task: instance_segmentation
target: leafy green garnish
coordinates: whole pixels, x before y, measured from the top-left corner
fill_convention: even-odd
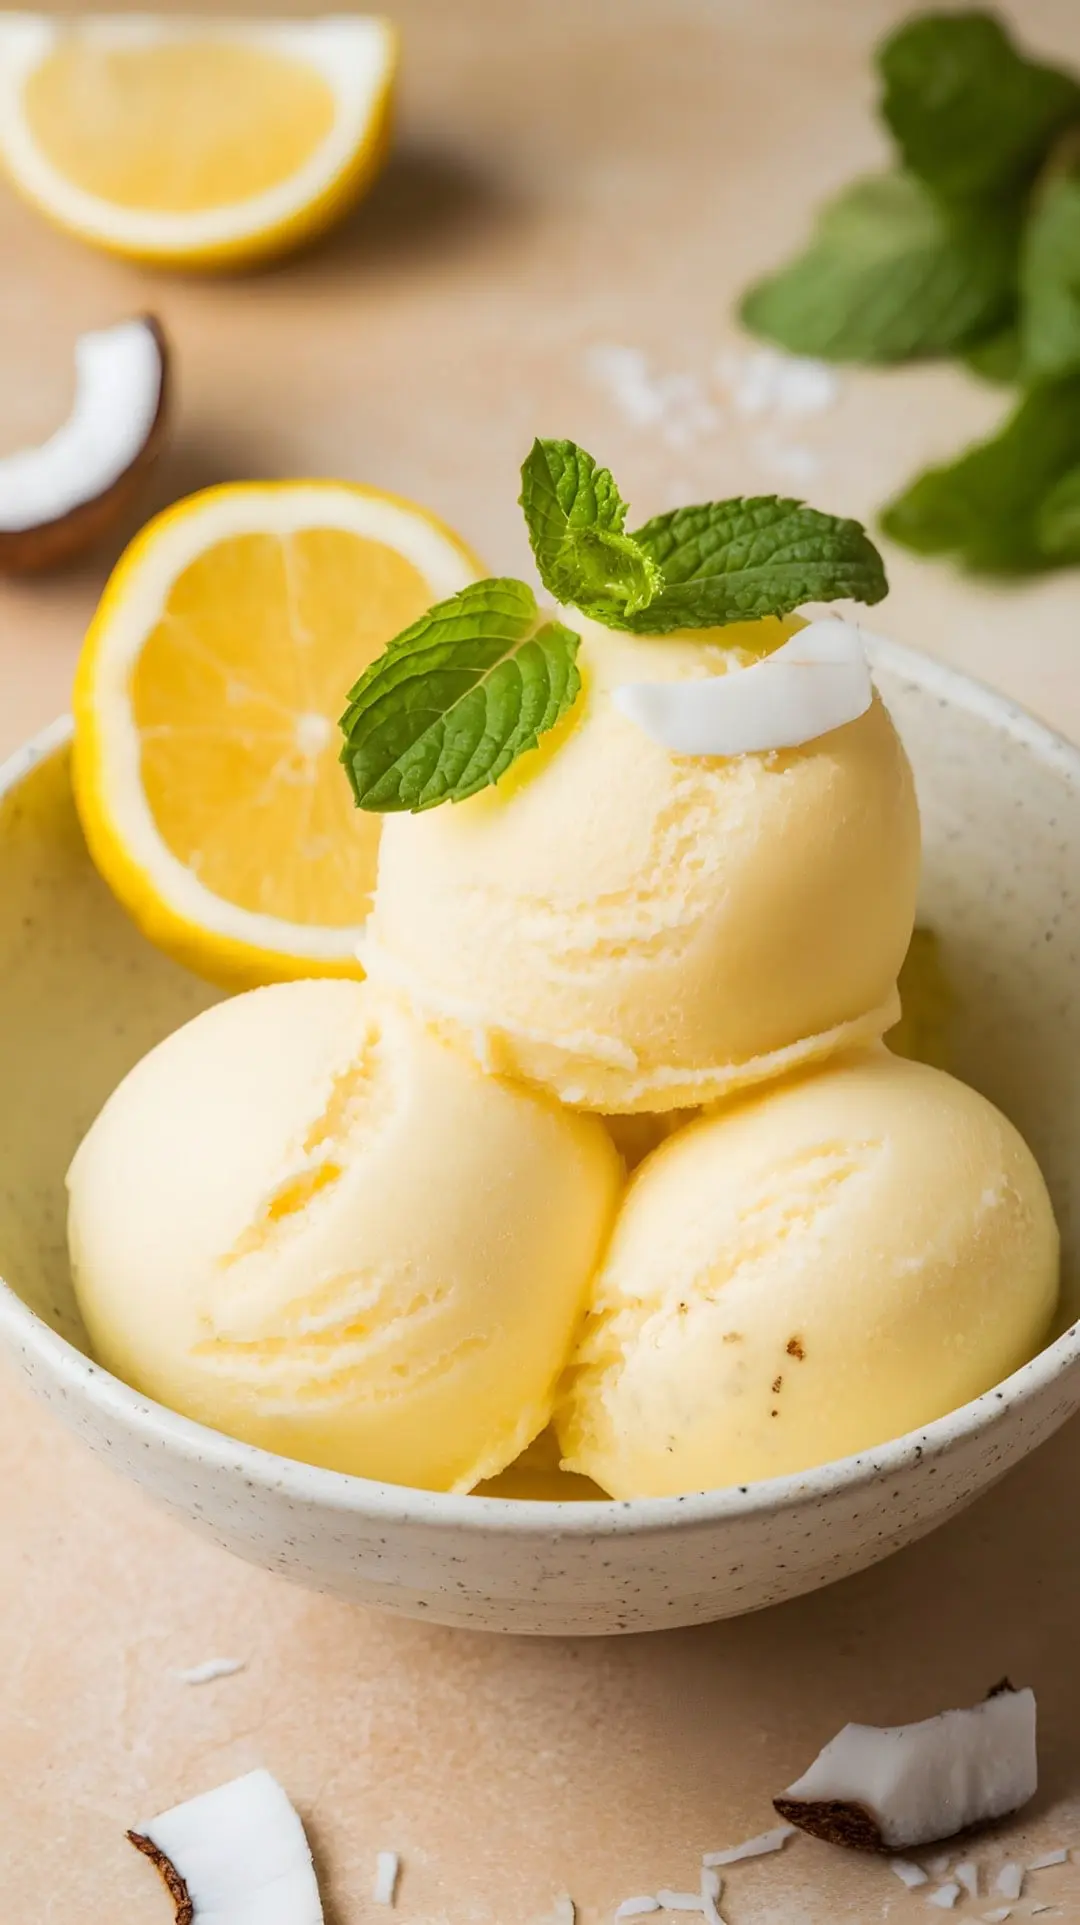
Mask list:
[[[722,625],[790,611],[804,601],[849,597],[876,603],[887,591],[882,561],[860,525],[775,497],[736,499],[658,516],[632,537],[623,532],[627,509],[610,474],[573,442],[536,441],[523,469],[523,502],[544,584],[606,624],[647,632]],[[352,688],[344,716],[342,758],[358,807],[374,812],[419,811],[472,796],[499,778],[571,709],[580,691],[577,633],[541,612],[531,588],[512,578],[493,578],[473,584],[435,606],[387,645]]]
[[[950,554],[970,568],[1012,575],[1080,559],[1080,378],[1080,85],[1074,75],[1024,55],[992,12],[928,12],[902,23],[878,48],[882,116],[896,148],[897,172],[854,184],[823,210],[807,252],[745,295],[741,312],[748,327],[796,353],[875,364],[952,354],[983,378],[1031,390],[1000,432],[951,463],[927,471],[884,511],[880,524],[889,535],[924,554]]]
[[[610,472],[570,440],[536,440],[523,465],[521,503],[541,581],[555,598],[600,621],[616,626],[648,605],[660,590],[661,578],[649,556],[623,531],[627,509]]]
[[[1036,571],[1070,558],[1067,512],[1080,484],[1072,473],[1080,464],[1080,376],[1033,389],[997,433],[951,463],[928,470],[884,511],[880,525],[893,538],[923,555],[949,555],[973,571],[1002,574]]]
[[[1006,318],[1013,303],[1016,269],[1017,227],[1014,218],[945,207],[912,175],[896,173],[859,180],[823,209],[808,250],[777,274],[753,287],[743,299],[740,316],[748,327],[793,352],[841,361],[888,363],[952,352]]]
[[[877,60],[884,87],[880,110],[895,139],[904,165],[944,199],[995,201],[1023,188],[1031,180],[1060,131],[1080,113],[1080,89],[1069,74],[1027,58],[1017,50],[997,17],[984,11],[927,13],[902,24],[878,49]]]
[[[435,606],[396,638],[354,685],[341,724],[345,739],[341,755],[358,807],[375,812],[422,811],[447,801],[461,801],[493,783],[567,713],[581,689],[576,657],[580,638],[557,621],[544,618],[530,589],[518,580],[496,578],[475,583]]]
[[[1023,374],[1028,381],[1053,380],[1080,370],[1080,174],[1071,170],[1054,174],[1038,194],[1025,235],[1021,266],[1022,329],[1021,338]]]
[[[684,628],[715,626],[786,613],[806,602],[851,598],[872,605],[888,593],[882,559],[858,522],[825,514],[792,499],[767,496],[741,498],[684,508],[656,517],[635,532],[634,538],[662,573],[663,587],[656,600],[625,624],[638,632],[665,633]]]

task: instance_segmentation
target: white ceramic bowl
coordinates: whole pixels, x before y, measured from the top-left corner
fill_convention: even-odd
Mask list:
[[[0,1334],[32,1388],[97,1452],[181,1517],[240,1555],[323,1591],[450,1624],[529,1633],[605,1633],[691,1624],[754,1610],[851,1574],[934,1528],[1004,1474],[1080,1407],[1080,1328],[1072,1326],[1077,1208],[1080,1192],[1080,754],[999,697],[920,657],[889,646],[877,658],[878,679],[914,759],[924,816],[926,849],[923,913],[942,937],[948,970],[961,998],[955,1067],[1012,1115],[1037,1153],[1053,1193],[1067,1251],[1063,1334],[1001,1386],[915,1435],[800,1476],[673,1499],[562,1504],[443,1496],[370,1483],[278,1458],[177,1417],[108,1375],[88,1358],[65,1262],[63,1173],[76,1143],[110,1089],[147,1048],[215,996],[143,943],[92,872],[75,819],[69,787],[66,724],[53,727],[0,770],[0,1274]]]

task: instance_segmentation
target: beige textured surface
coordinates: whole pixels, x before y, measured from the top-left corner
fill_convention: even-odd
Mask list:
[[[404,1925],[532,1925],[569,1889],[590,1925],[630,1891],[693,1882],[697,1853],[764,1827],[769,1799],[845,1717],[908,1718],[976,1695],[1005,1670],[1042,1692],[1043,1790],[1029,1822],[977,1851],[984,1865],[1080,1837],[1080,1681],[1073,1650],[1080,1599],[1080,1440],[1069,1430],[954,1526],[878,1570],[814,1599],[710,1630],[614,1643],[525,1645],[387,1621],[291,1590],[184,1535],[93,1464],[4,1377],[0,1400],[0,1910],[20,1925],[90,1916],[165,1925],[166,1899],[120,1836],[129,1822],[261,1761],[279,1773],[311,1822],[335,1925],[361,1925],[378,1847],[402,1850]],[[876,157],[865,49],[897,6],[861,0],[413,0],[395,10],[405,29],[407,76],[399,160],[371,206],[318,254],[261,279],[209,285],[169,281],[81,253],[0,194],[0,447],[46,431],[66,404],[71,334],[149,304],[163,315],[180,349],[180,427],[159,482],[160,497],[230,476],[333,472],[399,487],[440,509],[500,568],[524,564],[515,467],[533,430],[574,433],[610,460],[643,514],[674,497],[791,484],[760,444],[761,426],[731,420],[684,449],[626,423],[583,370],[590,343],[642,346],[663,370],[705,374],[729,335],[732,292],[802,231],[809,199]],[[876,625],[972,668],[1077,735],[1076,575],[1006,594],[891,556],[894,595]],[[863,512],[926,459],[992,420],[1000,399],[946,369],[847,378],[838,407],[775,437],[817,450],[823,465],[808,489],[823,506]],[[0,591],[0,747],[6,748],[63,704],[75,650],[110,557],[67,577]],[[817,1925],[932,1916],[883,1867],[802,1845],[731,1874],[730,1925]],[[1080,18],[1070,0],[1023,0],[1027,37],[1080,63]],[[1080,1869],[1037,1873],[1033,1897],[1080,1918]],[[195,1690],[172,1672],[218,1654],[247,1659],[244,1673]]]

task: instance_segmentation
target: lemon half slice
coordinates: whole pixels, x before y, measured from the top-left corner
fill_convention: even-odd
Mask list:
[[[306,482],[225,486],[191,497],[150,522],[119,562],[87,636],[75,678],[75,793],[91,853],[106,881],[149,939],[198,973],[231,988],[315,974],[361,974],[355,952],[374,884],[380,817],[357,811],[339,757],[338,723],[349,687],[389,639],[438,600],[455,593],[482,572],[476,558],[448,529],[411,503],[357,485]]]
[[[390,24],[375,17],[341,15],[304,22],[97,16],[68,20],[24,13],[0,13],[0,155],[18,189],[56,223],[87,241],[147,261],[199,267],[232,266],[285,251],[325,229],[352,205],[375,174],[388,146],[397,43]]]

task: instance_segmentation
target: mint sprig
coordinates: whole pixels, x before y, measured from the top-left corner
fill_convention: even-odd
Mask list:
[[[880,113],[895,146],[896,172],[854,184],[822,211],[811,244],[800,257],[747,292],[740,312],[748,327],[793,352],[871,365],[935,355],[955,356],[976,376],[1022,389],[1020,405],[996,436],[917,478],[883,513],[884,532],[923,554],[947,554],[973,570],[1017,575],[1080,558],[1080,448],[1073,420],[1080,395],[1080,80],[1062,69],[1027,56],[992,12],[928,12],[904,22],[879,46]]]
[[[1080,466],[1080,378],[1034,388],[996,434],[969,449],[954,462],[930,469],[918,478],[883,512],[882,527],[892,538],[923,555],[947,555],[973,571],[1003,575],[1033,572],[1079,558],[1077,502],[1080,486],[1075,472]]]
[[[1023,56],[994,14],[973,11],[960,13],[928,13],[901,24],[878,48],[877,62],[883,85],[881,113],[897,144],[903,165],[944,200],[996,202],[1020,192],[1032,179],[1061,130],[1080,114],[1080,90],[1071,75]]]
[[[461,801],[493,783],[567,713],[579,693],[578,636],[558,622],[544,617],[530,588],[514,579],[494,578],[475,583],[437,605],[395,639],[353,686],[341,726],[345,738],[341,756],[359,808],[376,812],[423,811],[442,803]]]
[[[540,579],[556,600],[611,626],[647,607],[659,591],[662,579],[647,553],[623,531],[627,509],[609,470],[600,466],[587,452],[570,440],[537,439],[522,466],[520,498]]]
[[[887,582],[881,558],[859,522],[823,513],[791,498],[745,497],[678,509],[650,520],[633,537],[661,572],[664,586],[654,602],[625,624],[636,631],[660,634],[686,628],[717,626],[787,613],[806,602],[852,599],[872,605],[886,596]]]
[[[795,501],[773,497],[739,498],[657,516],[631,537],[624,532],[627,507],[609,471],[571,441],[536,441],[523,469],[523,502],[544,585],[611,626],[659,634],[783,614],[802,603],[850,597],[876,603],[887,591],[882,561],[859,523],[821,513]],[[373,812],[420,811],[469,798],[498,780],[570,711],[581,689],[577,633],[542,612],[530,587],[509,577],[478,581],[437,605],[389,643],[352,688],[342,720],[342,760],[358,807]]]
[[[914,176],[896,173],[859,180],[823,209],[809,247],[792,264],[748,290],[739,311],[746,326],[793,352],[838,361],[888,363],[950,353],[1006,320],[1014,298],[1017,243],[1016,221],[975,209],[954,209],[941,204]]]

